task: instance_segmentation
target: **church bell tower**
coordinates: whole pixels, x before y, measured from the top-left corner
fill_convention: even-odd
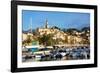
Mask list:
[[[45,27],[46,28],[48,28],[48,20],[46,18]]]

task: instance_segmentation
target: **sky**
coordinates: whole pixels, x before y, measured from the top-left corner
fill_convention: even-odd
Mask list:
[[[23,10],[22,13],[22,29],[25,31],[30,29],[31,23],[32,25],[32,29],[41,28],[43,28],[45,24],[46,18],[48,21],[48,25],[49,27],[56,26],[62,29],[67,29],[72,28],[81,29],[81,28],[90,26],[90,14],[88,13],[82,13],[76,12],[78,13],[74,12],[61,12],[47,11],[41,11],[27,10]]]

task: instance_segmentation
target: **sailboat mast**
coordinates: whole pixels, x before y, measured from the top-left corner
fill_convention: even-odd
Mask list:
[[[32,17],[30,20],[30,30],[32,34]]]

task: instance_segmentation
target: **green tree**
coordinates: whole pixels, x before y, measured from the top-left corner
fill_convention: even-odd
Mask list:
[[[48,34],[50,35],[44,35],[46,34],[43,35],[38,37],[39,43],[45,45],[43,46],[48,46],[53,45],[53,42],[52,35]]]
[[[31,37],[29,34],[26,41],[25,39],[25,43],[28,45],[32,42]]]
[[[67,28],[67,33],[70,35],[76,36],[76,33],[74,32],[81,32],[77,29],[73,28],[69,28],[68,30]]]
[[[53,26],[52,29],[56,29],[61,30],[59,27],[55,26]]]

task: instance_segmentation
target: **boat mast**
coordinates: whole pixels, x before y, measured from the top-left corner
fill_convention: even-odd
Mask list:
[[[30,18],[30,31],[32,34],[32,18]]]

